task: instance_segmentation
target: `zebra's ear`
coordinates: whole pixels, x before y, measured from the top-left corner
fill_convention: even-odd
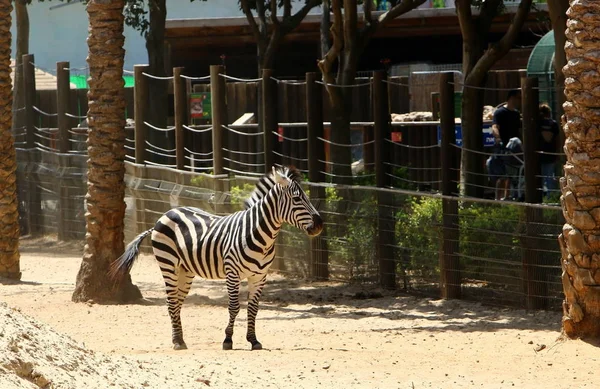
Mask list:
[[[290,181],[290,179],[282,172],[274,167],[273,166],[272,170],[275,182],[279,184],[283,187],[285,187],[289,185]]]

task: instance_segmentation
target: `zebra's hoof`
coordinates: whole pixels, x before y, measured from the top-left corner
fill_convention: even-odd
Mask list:
[[[173,349],[176,350],[185,350],[187,349],[187,345],[183,342],[179,343],[175,343],[173,346]]]
[[[233,348],[233,342],[223,342],[223,350],[232,350]]]
[[[252,344],[252,350],[262,350],[262,344],[260,342],[256,341],[253,343]]]

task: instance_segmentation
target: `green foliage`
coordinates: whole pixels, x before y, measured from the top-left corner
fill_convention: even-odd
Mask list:
[[[466,256],[460,260],[462,267],[468,269],[467,276],[471,277],[475,276],[484,279],[490,279],[491,274],[512,275],[517,276],[520,270],[512,266],[505,266],[485,260],[487,259],[496,260],[521,261],[520,236],[523,231],[524,208],[519,206],[491,204],[473,204],[460,210],[460,254]]]
[[[438,257],[441,239],[442,207],[442,202],[439,198],[423,197],[408,197],[400,210],[396,215],[396,224],[395,233],[397,241],[396,245],[400,247],[398,251],[401,274],[420,277],[437,279],[439,274]]]
[[[230,190],[230,203],[234,211],[238,211],[243,209],[244,200],[248,199],[255,188],[255,185],[247,184],[249,183],[244,183],[243,186],[232,186]]]
[[[377,212],[375,193],[370,191],[353,191],[352,196],[352,201],[346,201],[340,192],[334,188],[326,188],[326,215],[328,227],[329,261],[334,266],[343,267],[347,276],[352,280],[364,278],[368,274],[367,269],[376,265]]]

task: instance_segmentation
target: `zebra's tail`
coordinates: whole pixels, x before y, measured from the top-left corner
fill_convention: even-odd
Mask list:
[[[139,249],[142,241],[155,229],[152,228],[146,231],[145,231],[140,234],[132,241],[127,245],[123,254],[119,258],[112,262],[109,273],[110,279],[116,280],[124,276],[129,273],[139,253]]]

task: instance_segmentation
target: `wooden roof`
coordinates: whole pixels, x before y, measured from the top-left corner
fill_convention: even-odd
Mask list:
[[[57,90],[57,78],[52,74],[35,67],[35,72],[36,90]],[[16,63],[14,59],[11,59],[11,81],[14,86],[15,69]],[[76,85],[72,83],[70,85],[72,89],[76,89]]]
[[[226,18],[182,19],[171,19],[166,21],[166,38],[174,52],[198,48],[243,46],[254,43],[254,38],[245,16]],[[416,9],[393,20],[386,28],[379,30],[375,37],[383,38],[408,37],[440,35],[461,35],[455,8],[445,8],[443,9]],[[288,42],[318,42],[321,14],[309,14],[299,27],[284,39]],[[517,9],[516,5],[507,5],[504,13],[495,18],[490,33],[500,33],[506,31]],[[529,28],[539,29],[539,13],[547,13],[547,4],[536,4],[537,12],[531,13],[523,28],[526,32]],[[478,14],[478,9],[473,9],[473,14]],[[376,11],[375,15],[382,13]]]

